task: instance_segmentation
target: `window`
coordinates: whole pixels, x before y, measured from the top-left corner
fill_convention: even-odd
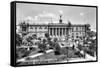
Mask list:
[[[78,36],[78,33],[75,34]]]
[[[76,27],[76,31],[78,31],[78,27]]]
[[[43,29],[47,29],[47,25],[46,27]]]
[[[26,31],[27,29],[28,28],[24,27],[23,26],[22,31]]]
[[[72,33],[72,36],[74,36],[74,33]]]
[[[37,27],[34,28],[37,29]]]
[[[82,27],[80,27],[80,32],[82,29]]]
[[[82,27],[82,31],[84,31],[84,29],[86,28]]]
[[[73,31],[73,26],[72,28],[72,33]]]
[[[78,30],[81,31],[81,27],[79,27]]]
[[[31,27],[30,25],[30,29],[33,29],[32,25]]]
[[[75,27],[73,27],[73,31],[75,31]]]
[[[41,25],[39,28],[40,29],[42,29]]]
[[[83,36],[85,36],[85,33],[83,33]]]

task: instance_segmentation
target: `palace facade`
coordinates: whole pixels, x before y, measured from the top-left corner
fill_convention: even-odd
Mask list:
[[[30,25],[29,23],[28,27],[26,26],[24,27],[20,26],[20,28],[19,33],[26,34],[36,34],[38,38],[39,37],[44,37],[45,33],[49,33],[50,36],[54,38],[55,37],[59,38],[72,37],[76,38],[77,37],[81,37],[79,36],[83,37],[87,35],[87,33],[89,30],[90,25],[88,24],[80,25],[82,24],[73,24],[67,23],[69,24],[61,23],[55,23],[57,24],[53,23],[48,23],[50,24],[32,24]]]
[[[88,31],[91,29],[89,27],[91,26],[88,24],[82,24],[84,25],[80,24],[71,24],[71,23],[69,20],[67,24],[65,22],[64,24],[61,18],[61,17],[60,15],[59,23],[55,23],[43,24],[27,24],[29,23],[26,24],[25,22],[18,25],[16,26],[19,26],[20,30],[19,28],[19,33],[26,34],[36,34],[38,38],[39,37],[44,37],[45,35],[45,33],[49,33],[50,36],[54,38],[55,37],[59,38],[72,37],[74,38],[82,36],[80,37],[82,37],[86,36]]]

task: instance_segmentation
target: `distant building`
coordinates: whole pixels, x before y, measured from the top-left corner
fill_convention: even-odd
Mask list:
[[[26,34],[24,33],[28,34],[27,33],[31,34],[35,34],[39,37],[44,37],[45,33],[49,33],[50,36],[53,37],[61,38],[70,37],[76,38],[81,36],[82,37],[86,36],[88,31],[89,31],[89,29],[90,25],[88,24],[83,24],[85,25],[79,24],[71,24],[70,20],[69,22],[68,20],[68,24],[63,23],[62,18],[61,20],[61,15],[60,18],[59,23],[55,23],[43,24],[27,24],[23,23],[24,26],[22,28],[22,24],[20,24],[20,28],[19,33],[21,33]]]

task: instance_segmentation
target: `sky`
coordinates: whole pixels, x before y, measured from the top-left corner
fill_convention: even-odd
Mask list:
[[[16,18],[17,24],[23,21],[28,21],[30,23],[51,23],[51,22],[55,23],[59,23],[59,15],[63,15],[62,16],[63,23],[68,23],[69,20],[72,24],[90,24],[92,30],[95,30],[96,28],[96,8],[92,7],[85,7],[69,6],[53,5],[37,4],[20,3],[17,3],[16,10],[17,17]]]

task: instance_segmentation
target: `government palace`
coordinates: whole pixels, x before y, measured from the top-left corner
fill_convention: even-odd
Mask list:
[[[91,29],[89,27],[91,26],[88,24],[71,24],[70,20],[69,22],[68,20],[67,24],[63,22],[62,18],[61,17],[63,16],[60,15],[60,18],[58,23],[54,23],[42,24],[36,24],[32,23],[34,24],[30,24],[23,22],[25,23],[21,23],[18,25],[16,25],[20,27],[19,32],[19,33],[26,34],[36,34],[38,38],[39,37],[44,37],[45,35],[45,33],[49,33],[49,34],[52,38],[57,37],[55,38],[60,38],[71,37],[76,38],[81,36],[82,37],[86,36],[88,31]]]

